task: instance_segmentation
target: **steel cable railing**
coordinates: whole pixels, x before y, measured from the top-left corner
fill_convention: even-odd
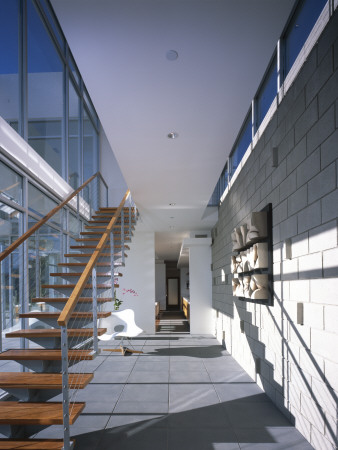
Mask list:
[[[69,428],[79,403],[76,401],[80,396],[81,381],[86,375],[86,361],[77,362],[68,356],[69,349],[80,348],[91,348],[94,354],[98,354],[98,335],[103,334],[106,330],[97,327],[101,318],[110,315],[99,306],[107,301],[114,302],[115,290],[118,286],[117,282],[119,274],[114,268],[124,265],[125,242],[131,235],[133,217],[136,213],[136,209],[132,210],[133,204],[128,190],[116,211],[109,209],[100,210],[98,217],[101,221],[101,225],[96,225],[84,236],[91,236],[79,240],[82,245],[76,246],[78,250],[83,251],[82,256],[89,252],[86,258],[87,262],[79,276],[78,281],[58,319],[58,324],[61,328],[62,368],[62,376],[64,431],[64,450],[71,448]],[[69,375],[74,373],[75,369],[79,384],[72,386],[71,395],[69,389]],[[74,323],[84,331],[75,333],[72,327]]]

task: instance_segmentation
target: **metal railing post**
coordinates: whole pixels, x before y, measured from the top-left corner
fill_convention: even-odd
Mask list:
[[[70,441],[70,435],[69,404],[69,390],[68,367],[68,339],[67,326],[61,326],[61,346],[62,368],[62,388],[63,410],[63,439],[64,441],[63,450],[71,450]]]
[[[120,245],[121,243],[121,248],[122,264],[126,263],[125,262],[125,258],[124,247],[125,243],[124,228],[124,204],[121,211],[121,238]]]
[[[95,353],[98,353],[98,337],[97,316],[97,271],[95,266],[92,271],[92,282],[93,312],[93,346]]]

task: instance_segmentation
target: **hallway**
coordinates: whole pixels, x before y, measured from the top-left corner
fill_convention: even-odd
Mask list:
[[[156,333],[190,333],[190,328],[188,320],[185,317],[182,311],[161,311],[159,318],[156,322]]]
[[[212,336],[197,336],[169,333],[161,335],[138,337],[134,347],[145,352],[124,357],[118,353],[102,351],[101,355],[86,365],[85,371],[94,370],[94,381],[84,391],[78,392],[76,401],[87,401],[85,410],[70,431],[76,439],[75,450],[228,450],[232,449],[269,450],[279,449],[308,450],[312,448],[296,429],[292,426],[254,382],[221,345]],[[37,436],[58,437],[61,427],[56,426],[46,429]],[[113,348],[112,343],[107,342],[105,348]]]

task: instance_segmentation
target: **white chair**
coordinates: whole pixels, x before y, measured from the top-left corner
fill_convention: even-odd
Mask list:
[[[132,345],[130,339],[137,336],[143,332],[141,328],[136,325],[135,320],[134,311],[131,309],[127,309],[122,311],[112,311],[110,316],[99,320],[98,328],[99,327],[107,328],[107,333],[97,337],[103,341],[108,341],[121,336],[120,348],[122,353],[125,354],[126,352],[135,353],[142,353],[142,352],[135,350]],[[124,339],[127,339],[128,343],[134,350],[132,350],[123,346]],[[103,349],[109,351],[117,351],[117,349]]]

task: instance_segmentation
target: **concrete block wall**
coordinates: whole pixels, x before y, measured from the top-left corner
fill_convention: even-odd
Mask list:
[[[337,240],[338,192],[338,16],[337,9],[292,85],[286,94],[225,198],[219,210],[219,220],[213,231],[213,244],[212,248],[214,328],[218,341],[223,342],[234,357],[294,424],[316,450],[337,449],[338,347],[338,244]],[[241,301],[232,296],[230,261],[232,252],[231,231],[248,219],[250,212],[261,210],[268,202],[273,204],[273,251],[274,305],[270,307]],[[272,155],[274,147],[278,147],[278,167],[272,166]],[[285,250],[291,244],[291,257]]]

